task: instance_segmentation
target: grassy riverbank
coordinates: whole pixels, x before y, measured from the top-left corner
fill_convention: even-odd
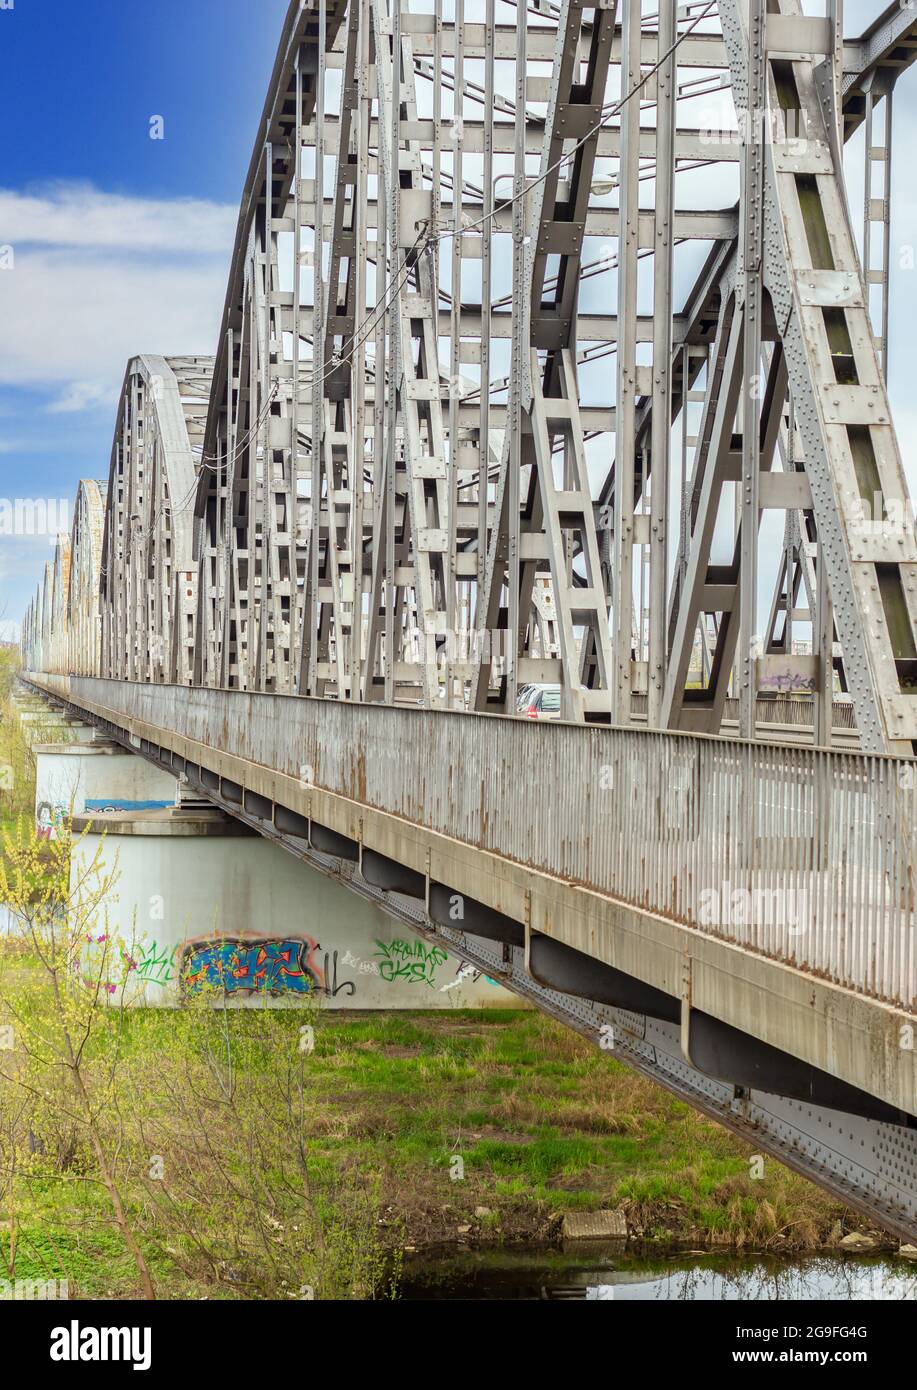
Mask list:
[[[436,1246],[555,1241],[565,1212],[623,1206],[632,1240],[657,1246],[730,1247],[786,1252],[824,1247],[845,1217],[844,1208],[770,1158],[760,1179],[751,1177],[749,1150],[720,1128],[560,1026],[532,1012],[359,1016],[328,1013],[314,1017],[314,1052],[298,1054],[301,1014],[237,1012],[225,1015],[126,1013],[117,1024],[117,1058],[102,1120],[118,1150],[118,1179],[131,1225],[145,1250],[159,1297],[282,1297],[309,1283],[321,1292],[366,1296],[388,1292],[389,1255]],[[14,1096],[0,1089],[4,1266],[14,1278],[67,1278],[71,1296],[129,1297],[138,1283],[79,1130],[58,1106],[38,1107],[14,1147],[10,1126]],[[101,1072],[115,1060],[101,1046],[90,1065]],[[296,1056],[302,1083],[289,1087],[291,1057]],[[233,1070],[219,1075],[229,1044]]]

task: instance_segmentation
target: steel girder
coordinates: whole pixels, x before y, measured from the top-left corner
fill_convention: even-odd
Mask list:
[[[576,324],[585,227],[615,29],[616,7],[595,11],[587,60],[581,64],[578,45],[585,15],[581,3],[562,3],[558,18],[558,52],[544,122],[544,137],[539,178],[526,205],[527,178],[520,134],[514,181],[514,333],[508,421],[498,484],[484,605],[491,648],[479,665],[474,695],[477,707],[514,711],[520,681],[560,678],[562,715],[574,719],[611,710],[613,661],[576,373]],[[536,621],[532,598],[539,570],[550,575],[559,637],[558,658],[536,657],[531,650]],[[500,693],[490,699],[494,666],[493,636],[502,629],[509,633],[500,660]],[[520,25],[516,75],[526,71],[525,33]],[[574,542],[586,563],[580,577],[573,569]],[[559,175],[568,150],[570,156],[565,181]],[[636,218],[632,219],[630,243],[636,246]],[[505,590],[508,598],[505,610],[500,605]]]
[[[314,166],[336,156],[336,173],[320,219],[305,176],[301,187],[270,165],[278,219],[253,215],[268,186],[257,150],[246,193],[224,329],[257,315],[259,277],[282,261],[278,239],[292,228],[296,258],[312,259],[310,302],[303,310],[300,275],[293,276],[288,332],[266,331],[294,384],[287,393],[250,362],[242,343],[230,345],[251,380],[235,394],[244,447],[212,445],[218,465],[202,484],[198,513],[205,521],[197,675],[210,682],[375,698],[445,698],[460,706],[485,688],[493,649],[503,645],[499,576],[487,576],[492,513],[521,470],[489,466],[502,453],[507,411],[490,367],[491,342],[514,331],[517,313],[491,314],[491,296],[462,294],[461,278],[475,260],[489,284],[493,249],[513,211],[493,194],[494,162],[511,126],[493,117],[525,107],[528,122],[516,124],[517,184],[527,199],[529,135],[541,133],[542,161],[563,155],[571,140],[525,96],[546,79],[526,73],[528,29],[516,29],[516,103],[494,94],[493,65],[508,54],[506,27],[464,24],[408,15],[395,43],[402,12],[365,3],[348,13],[315,7],[299,16],[299,57],[295,27],[285,32],[264,128],[285,113],[284,139],[304,143]],[[511,663],[513,680],[564,670],[564,707],[575,717],[609,711],[607,600],[601,581],[584,444],[599,433],[609,440],[614,418],[613,393],[602,406],[584,408],[571,431],[556,403],[575,381],[576,354],[568,354],[566,388],[549,385],[544,446],[568,449],[567,483],[548,507],[548,529],[527,517],[528,545],[542,548],[524,563],[520,647]],[[592,13],[573,5],[566,15],[561,43],[571,92],[552,97],[551,110],[580,109],[581,69],[593,86],[593,115],[601,122],[616,38],[613,14],[597,22],[611,36],[594,62]],[[271,449],[273,472],[284,476],[280,497],[265,501],[263,420],[296,412],[304,427],[287,449]],[[616,340],[615,315],[576,315],[581,255],[563,271],[563,296],[575,306],[570,328],[602,342]],[[585,172],[581,176],[578,238],[620,232],[621,211],[594,202]],[[466,110],[474,102],[485,109],[479,181],[462,176],[466,136],[473,152],[476,126]],[[730,235],[733,221],[679,210],[675,223],[691,235]],[[575,157],[576,164],[614,153],[621,134],[606,123]],[[724,61],[717,37],[685,36],[686,61]],[[220,357],[207,441],[225,435]],[[290,549],[290,477],[308,536]],[[439,274],[441,230],[450,229],[451,292]],[[544,64],[558,44],[533,26],[531,53]],[[336,110],[324,98],[325,78],[343,67]],[[653,218],[638,218],[634,244],[654,244]],[[383,249],[373,272],[375,301],[365,295],[373,239]],[[463,79],[465,54],[484,68],[483,86]],[[658,41],[635,25],[637,53],[658,52]],[[484,585],[489,583],[498,617],[484,628]],[[441,367],[437,341],[449,323],[448,375]],[[572,565],[575,552],[589,556],[592,584]],[[448,118],[441,115],[444,75],[455,93]],[[267,290],[284,310],[291,293],[275,284]],[[544,606],[549,606],[556,641],[544,641]],[[414,96],[420,78],[427,80],[426,115]],[[648,144],[639,126],[631,163]],[[556,234],[567,214],[562,180]],[[289,430],[272,419],[271,432],[284,444]],[[235,509],[242,523],[231,538],[227,518]],[[463,368],[494,383],[483,392]],[[376,394],[379,372],[397,387]],[[312,449],[311,418],[318,418],[320,442]],[[550,474],[542,449],[539,488]],[[310,341],[311,316],[325,325]],[[557,295],[561,276],[555,271],[547,287]],[[256,671],[248,653],[261,641]]]
[[[115,429],[105,511],[100,569],[101,673],[112,678],[189,683],[192,675],[196,579],[193,552],[192,518],[200,463],[200,442],[209,399],[211,360],[202,358],[166,358],[148,355],[131,359],[124,379]]]
[[[313,266],[321,237],[315,238],[316,206],[324,213],[326,182],[315,175],[324,162],[325,55],[335,44],[347,8],[343,1],[290,4],[244,190],[217,350],[196,507],[199,577],[194,680],[203,684],[266,689],[297,689],[299,667],[310,624],[304,606],[317,603],[320,547],[309,542],[320,525],[320,509],[311,504],[312,366],[313,321],[320,310],[322,268]]]
[[[868,93],[876,85],[883,90],[890,90],[899,74],[913,63],[917,49],[917,17],[912,6],[899,0],[891,0],[859,39],[844,40],[842,51],[842,66],[841,85],[845,134],[850,135],[867,117]]]
[[[74,511],[71,544],[71,563],[69,605],[70,646],[69,671],[75,674],[91,675],[101,669],[101,623],[99,601],[104,508],[102,485],[97,480],[85,479],[80,482]]]
[[[801,41],[814,48],[817,31],[791,0],[767,17],[766,53],[772,133],[764,143],[763,251],[759,276],[772,308],[771,336],[785,360],[819,540],[819,563],[824,565],[863,748],[910,751],[917,731],[917,711],[910,691],[914,688],[917,557],[908,493],[881,372],[839,166],[840,142],[832,111],[816,82],[814,54],[798,54]],[[720,11],[738,109],[747,109],[748,51],[747,19],[738,0],[721,0]],[[800,505],[796,478],[771,496],[778,505]],[[882,497],[883,515],[863,521],[863,498]],[[819,670],[833,660],[830,650],[814,653]],[[831,28],[822,37],[824,60],[831,58]],[[703,567],[702,540],[699,536],[697,563]],[[754,635],[745,629],[746,656]]]

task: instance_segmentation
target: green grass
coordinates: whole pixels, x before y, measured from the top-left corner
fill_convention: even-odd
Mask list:
[[[414,1207],[447,1199],[449,1206],[523,1204],[549,1218],[574,1206],[586,1208],[628,1202],[636,1208],[664,1207],[669,1222],[676,1203],[678,1234],[688,1239],[697,1229],[735,1228],[737,1235],[748,1235],[748,1218],[769,1198],[779,1213],[795,1202],[821,1214],[820,1231],[835,1218],[839,1209],[777,1163],[768,1163],[764,1182],[750,1181],[747,1150],[727,1133],[566,1030],[534,1013],[494,1016],[488,1013],[354,1019],[328,1015],[321,1019],[310,1074],[310,1094],[321,1115],[320,1151],[332,1169],[349,1163],[409,1180]],[[457,1153],[465,1161],[465,1184],[447,1184],[450,1162]],[[392,1048],[413,1049],[412,1056],[389,1056]],[[519,1210],[505,1215],[518,1223]]]
[[[351,1203],[362,1201],[369,1183],[378,1184],[378,1206],[353,1218],[386,1246],[421,1248],[455,1240],[461,1225],[479,1242],[543,1239],[567,1211],[624,1205],[634,1232],[657,1244],[702,1243],[726,1236],[739,1245],[784,1249],[811,1248],[823,1239],[843,1209],[773,1160],[767,1162],[763,1181],[750,1180],[747,1149],[723,1130],[561,1026],[535,1012],[457,1012],[410,1015],[318,1014],[314,1052],[305,1061],[304,1103],[310,1180],[325,1218],[344,1240]],[[234,1240],[224,1228],[233,1202],[203,1200],[188,1174],[192,1136],[186,1132],[167,1161],[179,1174],[176,1199],[213,1248],[224,1252],[216,1270],[188,1267],[189,1239],[161,1226],[128,1136],[138,1119],[151,1126],[183,1085],[178,1065],[204,1068],[209,1041],[216,1056],[224,1021],[211,1012],[137,1011],[124,1015],[119,1045],[122,1066],[133,1082],[131,1109],[125,1104],[122,1185],[132,1224],[139,1228],[161,1296],[254,1296],[248,1287],[235,1291],[219,1271],[242,1263],[225,1255]],[[65,1278],[85,1297],[126,1296],[135,1290],[136,1274],[112,1223],[106,1198],[86,1161],[60,1165],[49,1130],[46,1151],[16,1182],[14,1200],[18,1236],[16,1278]],[[298,1037],[300,1016],[290,1011],[230,1013],[237,1084],[252,1090],[257,1141],[262,1097],[267,1104]],[[260,1171],[286,1239],[297,1207],[289,1198],[290,1154],[282,1145],[259,1155]],[[246,1183],[246,1157],[230,1116],[217,1103],[207,1110],[208,1138],[222,1157],[230,1185]],[[89,1067],[101,1068],[112,1059],[100,1033],[89,1051]],[[454,1182],[450,1172],[457,1155],[464,1163],[464,1178]],[[9,1236],[0,1231],[0,1254],[9,1258]],[[0,1111],[11,1097],[0,1089]]]

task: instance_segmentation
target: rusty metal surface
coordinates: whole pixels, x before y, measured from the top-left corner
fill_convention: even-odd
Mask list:
[[[917,815],[912,762],[892,758],[660,732],[508,719],[447,711],[375,706],[291,696],[45,676],[42,683],[70,697],[184,736],[460,841],[732,941],[861,992],[913,1009],[915,1001],[915,913],[911,871]]]

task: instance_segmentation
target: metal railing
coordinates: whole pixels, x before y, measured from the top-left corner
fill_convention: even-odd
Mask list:
[[[917,847],[917,763],[895,758],[655,731],[553,723],[275,695],[79,678],[37,677],[78,706],[84,701],[121,714],[301,779],[304,767],[315,786],[632,905],[689,925],[910,1010],[917,1001],[914,870]]]
[[[769,726],[784,725],[812,730],[814,726],[814,704],[811,697],[794,695],[782,696],[759,696],[755,703],[756,724]],[[856,723],[852,701],[847,697],[843,699],[834,699],[832,706],[832,729],[837,730],[856,730]],[[724,704],[723,719],[725,724],[738,723],[739,701],[733,697],[727,697]],[[646,716],[647,710],[647,696],[642,694],[632,696],[631,706],[633,714]]]

